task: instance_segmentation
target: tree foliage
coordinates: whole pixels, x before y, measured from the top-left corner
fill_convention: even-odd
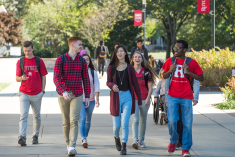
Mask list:
[[[0,45],[6,45],[10,44],[15,45],[21,44],[23,41],[23,39],[21,35],[20,26],[22,26],[21,20],[14,17],[14,14],[9,12],[8,13],[2,12],[0,14]]]
[[[85,12],[87,8],[86,7],[78,9],[78,2],[62,0],[61,1],[53,0],[45,0],[44,3],[41,3],[31,8],[30,9],[28,14],[25,19],[25,23],[28,33],[32,39],[40,42],[44,44],[45,45],[50,45],[54,48],[55,56],[58,57],[59,55],[59,46],[66,44],[69,37],[74,36],[79,34],[78,29],[81,24],[81,20],[83,16],[83,11]],[[83,3],[83,1],[79,2]]]
[[[79,30],[90,43],[94,48],[98,47],[99,41],[105,39],[108,35],[108,34],[113,27],[114,23],[118,20],[120,19],[118,18],[119,12],[119,2],[118,0],[115,0],[111,1],[104,1],[101,6],[97,5],[95,9],[91,12],[89,14],[83,21],[83,26],[79,28]]]

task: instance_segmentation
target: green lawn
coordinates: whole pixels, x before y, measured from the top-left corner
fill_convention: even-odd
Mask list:
[[[0,92],[4,89],[12,83],[0,83]]]
[[[156,59],[161,59],[165,60],[166,58],[166,52],[149,52],[148,56],[149,55],[154,55],[152,56]],[[173,56],[172,52],[171,54],[171,58]]]

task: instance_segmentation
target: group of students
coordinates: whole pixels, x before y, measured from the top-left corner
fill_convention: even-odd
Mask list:
[[[116,148],[122,156],[127,154],[126,145],[128,140],[129,128],[129,121],[131,114],[133,119],[132,124],[133,140],[132,147],[136,149],[139,147],[146,147],[144,140],[145,138],[147,115],[150,104],[150,100],[154,85],[156,85],[157,75],[144,57],[144,52],[132,49],[131,60],[129,59],[126,47],[118,43],[113,53],[107,71],[107,81],[106,85],[111,89],[110,96],[110,114],[112,115],[113,127],[113,132]],[[95,106],[99,108],[99,100],[100,84],[96,70],[89,55],[85,54],[79,55],[82,49],[82,39],[79,37],[70,37],[68,43],[70,51],[57,58],[54,69],[54,81],[58,95],[58,99],[63,119],[63,131],[67,149],[68,155],[73,155],[77,154],[75,147],[79,130],[80,131],[83,147],[88,148],[87,138],[90,129],[92,113]],[[190,83],[194,79],[203,81],[203,72],[195,60],[184,57],[188,47],[186,41],[177,41],[175,48],[175,57],[168,59],[163,66],[162,75],[164,79],[169,80],[169,90],[168,97],[162,86],[155,90],[161,90],[160,94],[168,98],[168,103],[165,102],[168,107],[167,111],[169,132],[171,136],[169,145],[167,149],[168,153],[173,153],[177,144],[179,139],[177,131],[177,122],[179,119],[179,108],[180,108],[183,126],[182,151],[182,156],[190,156],[189,151],[192,145],[192,101],[194,98]],[[47,72],[43,61],[39,58],[33,56],[33,47],[32,42],[26,41],[23,45],[25,56],[17,62],[17,81],[21,82],[20,93],[21,116],[20,121],[20,135],[18,143],[22,145],[26,145],[26,134],[28,110],[31,103],[34,115],[34,120],[33,127],[34,131],[32,144],[38,143],[38,137],[40,125],[40,112],[41,100],[44,93]],[[119,132],[122,125],[122,140],[120,140]],[[38,87],[33,87],[34,83],[38,83]],[[20,61],[24,59],[24,64]],[[27,93],[26,89],[32,93]]]

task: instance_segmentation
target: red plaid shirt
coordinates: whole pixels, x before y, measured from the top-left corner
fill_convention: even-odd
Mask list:
[[[82,68],[82,64],[80,60],[79,55],[76,56],[74,60],[66,53],[66,62],[65,62],[63,70],[62,69],[62,58],[61,56],[57,58],[54,69],[54,77],[53,79],[59,95],[62,95],[65,91],[69,92],[71,90],[75,96],[76,97],[81,96],[83,93],[83,86],[84,88],[85,98],[89,98],[90,96],[91,89],[90,88],[90,82],[88,72],[87,64],[85,60],[83,58],[84,62],[83,69]],[[82,87],[82,83],[83,81],[83,85]],[[83,79],[82,77],[83,75]]]

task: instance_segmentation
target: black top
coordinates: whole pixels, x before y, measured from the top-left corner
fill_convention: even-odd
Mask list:
[[[121,71],[116,70],[116,78],[117,84],[119,91],[128,91],[130,89],[129,86],[129,81],[127,67],[125,70]]]
[[[96,58],[101,59],[105,59],[103,58],[98,55],[102,55],[102,56],[110,54],[109,53],[107,47],[103,46],[99,46],[96,50],[96,55],[95,59],[98,59]]]

